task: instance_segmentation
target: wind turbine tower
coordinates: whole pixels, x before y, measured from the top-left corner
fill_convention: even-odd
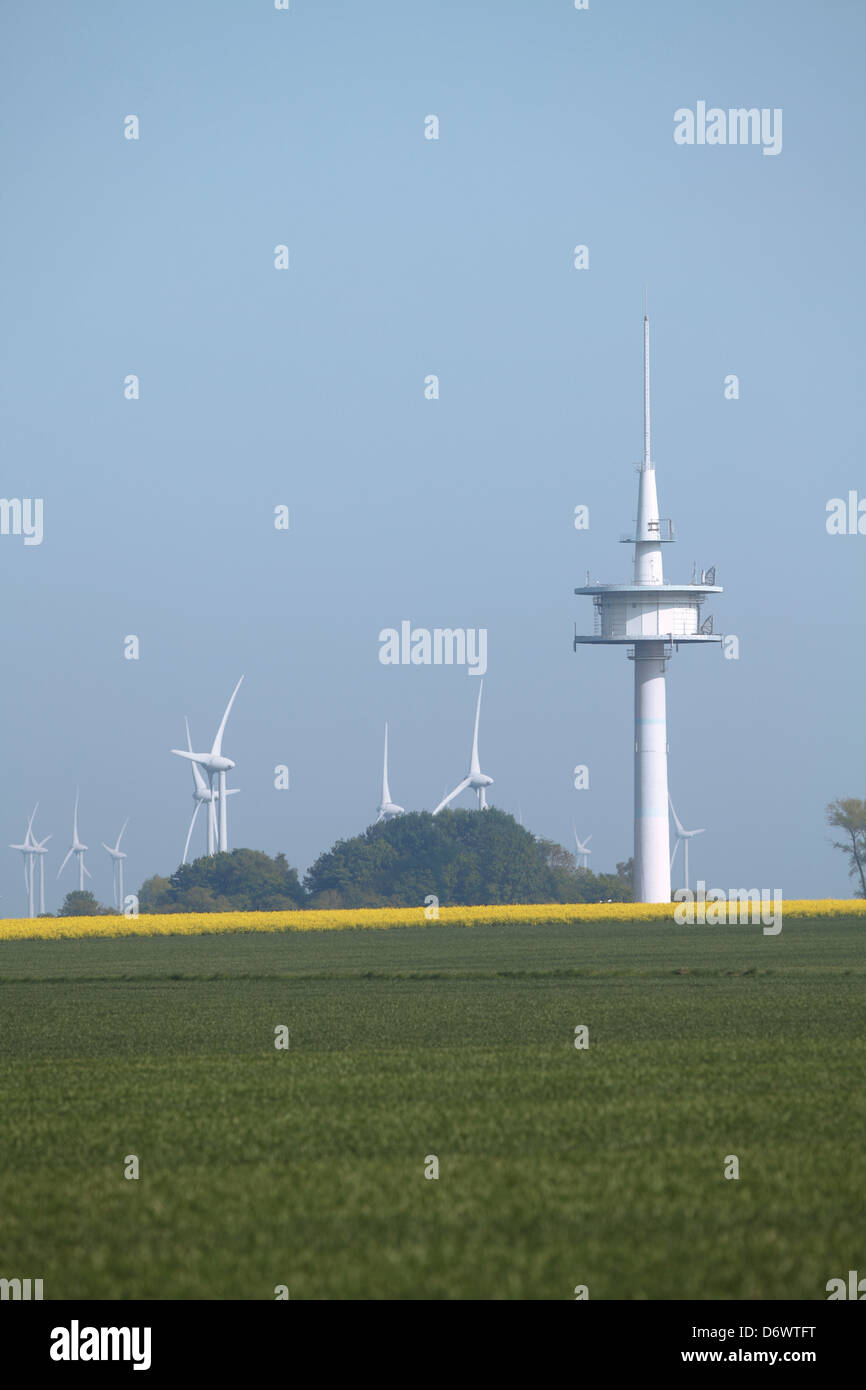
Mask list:
[[[126,852],[120,851],[119,846],[128,822],[128,817],[123,823],[115,845],[113,848],[103,842],[103,847],[109,854],[112,860],[113,892],[114,904],[119,912],[123,912],[124,901],[123,888],[123,862],[126,857]]]
[[[45,895],[44,872],[45,861],[44,856],[49,852],[46,848],[47,841],[51,838],[50,834],[40,841],[33,840],[31,852],[34,856],[39,855],[39,893],[40,901],[39,910],[40,914],[45,914]],[[34,870],[31,866],[31,875]]]
[[[705,832],[705,828],[688,830],[683,827],[677,816],[672,800],[669,799],[671,813],[675,822],[676,834],[676,841],[671,858],[671,870],[681,841],[684,848],[684,889],[689,890],[689,845],[691,838]]]
[[[376,823],[389,820],[405,813],[404,808],[393,802],[390,791],[388,773],[388,726],[385,722],[382,792]]]
[[[660,517],[650,439],[649,319],[644,313],[644,458],[637,467],[639,475],[637,518],[633,534],[621,536],[621,542],[634,545],[633,581],[629,584],[588,584],[573,592],[594,598],[595,630],[593,635],[574,635],[574,649],[579,643],[625,645],[634,666],[635,763],[634,768],[634,889],[637,902],[667,902],[671,901],[665,669],[675,647],[683,643],[720,643],[722,636],[713,634],[713,617],[701,618],[701,608],[708,595],[723,592],[715,583],[715,568],[702,572],[700,583],[670,584],[663,579],[662,546],[675,540],[671,520]]]
[[[190,764],[193,780],[193,797],[195,804],[189,828],[181,863],[186,863],[195,822],[202,805],[207,805],[207,854],[212,857],[215,853],[216,835],[216,819],[215,806],[219,799],[219,793],[209,788],[197,763],[193,760]],[[188,751],[192,754],[192,746],[188,719],[185,719]],[[225,791],[227,796],[238,793],[239,788],[230,788]]]
[[[36,841],[32,833],[33,822],[38,808],[38,802],[28,822],[23,843],[10,845],[12,849],[22,852],[24,867],[25,888],[27,915],[32,919],[35,915],[35,857],[40,855],[40,873],[42,884],[42,910],[44,913],[44,879],[42,855],[48,852],[43,848],[50,836],[43,842]]]
[[[487,808],[486,789],[493,784],[493,779],[482,772],[479,759],[478,740],[481,700],[483,689],[483,680],[481,680],[479,687],[469,772],[453,790],[443,798],[432,814],[437,815],[456,797],[468,788],[475,791],[477,796],[478,808],[482,810]]]
[[[210,808],[213,808],[215,797],[219,810],[219,827],[218,850],[223,853],[228,851],[226,804],[227,800],[226,773],[235,767],[234,761],[226,757],[222,752],[222,742],[228,717],[244,677],[241,676],[231,696],[219,726],[210,752],[196,753],[189,748],[183,750],[171,749],[172,753],[188,760],[202,768],[207,775],[209,791],[211,795]],[[212,837],[209,833],[209,846]],[[213,786],[216,778],[217,786]]]
[[[88,847],[79,840],[77,817],[79,801],[79,795],[77,791],[74,806],[73,831],[73,838],[72,843],[58,871],[58,879],[71,856],[75,855],[77,862],[79,874],[79,891],[84,891],[84,876],[92,877],[84,862],[84,855]]]
[[[591,833],[587,838],[585,842],[581,842],[573,824],[573,832],[576,844],[578,867],[588,869],[589,865],[589,857],[592,852],[589,848],[589,842],[592,837]]]

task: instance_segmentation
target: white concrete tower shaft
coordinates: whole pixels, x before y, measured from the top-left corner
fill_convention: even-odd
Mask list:
[[[636,642],[634,652],[635,696],[635,755],[634,788],[635,799],[634,872],[635,901],[643,902],[670,902],[671,896],[668,804],[665,642]],[[644,315],[644,457],[640,472],[634,563],[634,583],[646,585],[663,585],[661,533],[655,473],[651,455],[649,353],[649,320]]]
[[[636,902],[670,902],[671,895],[668,807],[666,697],[664,643],[642,643],[635,651],[635,774],[634,881]]]

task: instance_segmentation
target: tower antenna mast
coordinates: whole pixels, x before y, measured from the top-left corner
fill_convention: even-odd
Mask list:
[[[650,424],[650,375],[649,352],[649,324],[645,289],[644,320],[644,465],[646,469],[652,467],[651,457]]]

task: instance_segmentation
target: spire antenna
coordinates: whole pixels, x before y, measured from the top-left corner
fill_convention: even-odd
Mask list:
[[[646,309],[646,290],[645,293],[644,334],[644,468],[652,468],[651,457],[650,426],[650,378],[649,355],[649,321]]]

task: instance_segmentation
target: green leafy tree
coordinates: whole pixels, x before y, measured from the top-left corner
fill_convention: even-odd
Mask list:
[[[827,808],[827,820],[830,826],[842,831],[842,839],[832,841],[833,846],[839,849],[847,856],[849,863],[848,871],[851,878],[860,880],[854,896],[866,898],[866,801],[853,798],[842,798],[830,803]]]
[[[139,891],[139,911],[146,913],[160,913],[170,910],[171,896],[171,882],[169,878],[155,875],[144,882]]]
[[[146,881],[139,892],[139,911],[148,913],[255,911],[280,911],[294,909],[305,905],[305,895],[298,878],[297,870],[289,867],[285,855],[279,854],[272,858],[263,852],[246,849],[204,857],[180,866],[169,879],[156,876]]]
[[[633,895],[634,871],[634,861],[633,857],[629,857],[626,861],[618,862],[616,866],[616,877],[624,884],[625,884]]]
[[[493,807],[483,812],[447,810],[434,817],[428,812],[410,813],[370,827],[361,835],[340,842],[316,860],[304,880],[313,907],[343,906],[348,908],[421,905],[428,894],[435,894],[443,905],[628,900],[631,891],[611,875],[598,876],[575,867],[573,856],[556,843],[537,839],[510,815]]]
[[[73,917],[103,915],[110,915],[111,909],[105,907],[98,902],[92,892],[85,890],[75,890],[67,894],[57,915],[65,917]]]

